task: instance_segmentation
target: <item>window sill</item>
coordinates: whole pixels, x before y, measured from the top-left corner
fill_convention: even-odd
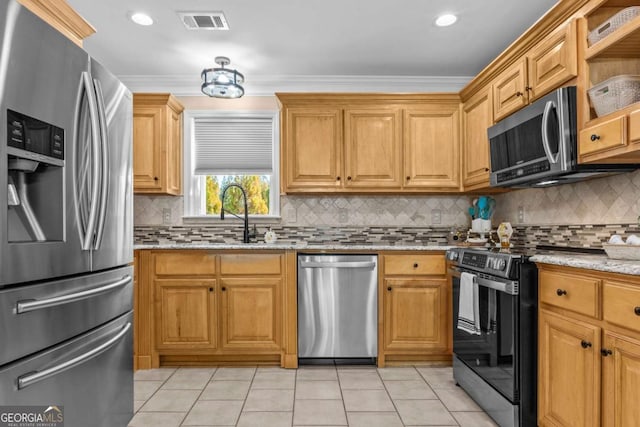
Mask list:
[[[188,225],[205,224],[210,225],[225,226],[229,222],[242,222],[241,220],[232,216],[233,215],[226,214],[224,220],[221,220],[219,216],[213,216],[209,215],[205,216],[183,216],[183,224]],[[249,215],[249,224],[281,224],[281,216],[253,216]]]

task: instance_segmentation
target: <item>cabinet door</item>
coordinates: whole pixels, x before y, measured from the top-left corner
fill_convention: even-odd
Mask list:
[[[460,187],[459,168],[459,119],[458,106],[442,105],[426,110],[404,110],[404,166],[405,178],[404,187],[411,189],[426,188],[448,190],[456,190]]]
[[[640,369],[640,341],[635,340],[606,331],[604,335],[603,356],[603,427],[636,426],[640,419]]]
[[[184,279],[180,280],[154,280],[155,309],[156,349],[216,349],[216,321],[217,315],[215,295],[216,291],[216,280],[189,280]]]
[[[167,134],[168,138],[167,145],[166,186],[166,194],[177,195],[182,194],[182,131],[182,114],[170,108],[167,108],[168,120],[168,127]]]
[[[449,316],[447,288],[447,281],[443,279],[415,279],[411,280],[391,279],[386,279],[384,285],[384,347],[386,351],[416,351],[432,353],[447,353],[449,348]]]
[[[568,24],[560,27],[533,48],[528,54],[528,77],[530,92],[530,102],[555,89],[570,79],[577,76],[577,48],[576,25],[575,19]]]
[[[280,353],[282,311],[280,307],[280,294],[282,283],[280,278],[230,278],[221,280],[222,350],[262,350],[276,353]]]
[[[527,75],[526,58],[523,58],[499,75],[493,85],[494,119],[498,121],[524,106],[528,104],[527,83]]]
[[[162,142],[164,137],[163,120],[163,108],[153,107],[140,107],[134,105],[133,114],[133,160],[134,188],[136,192],[161,192],[164,181],[163,177],[162,164],[163,159],[162,152]]]
[[[640,143],[640,109],[630,112],[629,127],[629,138],[632,143]]]
[[[358,188],[368,187],[375,188],[400,188],[402,184],[401,169],[401,159],[402,151],[401,140],[402,134],[401,123],[402,117],[399,109],[365,110],[347,109],[345,113],[345,172],[347,176],[345,184],[347,187]]]
[[[579,427],[598,426],[600,418],[600,353],[600,328],[578,321],[569,319],[545,310],[540,310],[539,318],[538,399],[538,425],[543,426],[572,426]]]
[[[342,110],[330,108],[287,108],[283,133],[283,159],[282,172],[283,186],[285,191],[308,188],[341,188],[342,152]]]
[[[493,125],[493,111],[491,87],[488,87],[475,95],[464,104],[462,113],[463,127],[463,184],[465,188],[472,187],[476,188],[489,187],[490,166],[488,128]]]

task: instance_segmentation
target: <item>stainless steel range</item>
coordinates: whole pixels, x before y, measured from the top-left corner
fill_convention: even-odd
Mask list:
[[[450,262],[449,272],[452,278],[453,300],[453,373],[455,381],[501,426],[536,426],[537,405],[537,270],[534,264],[527,261],[527,255],[514,251],[503,251],[481,248],[457,248],[447,251],[447,258]],[[468,307],[472,307],[473,320],[467,322]],[[461,303],[464,313],[460,322]],[[461,302],[461,285],[464,294]]]

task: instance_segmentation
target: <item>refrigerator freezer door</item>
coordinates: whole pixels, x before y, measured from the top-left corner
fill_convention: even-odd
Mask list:
[[[76,214],[76,203],[73,165],[76,161],[76,137],[80,108],[82,72],[88,70],[88,55],[65,37],[42,21],[15,1],[11,0],[0,4],[0,36],[3,48],[0,53],[0,263],[0,288],[7,285],[41,280],[90,271],[90,252],[81,250],[81,227]],[[62,166],[54,167],[40,165],[38,170],[42,175],[29,173],[29,191],[31,208],[40,214],[39,221],[45,232],[46,242],[21,242],[8,236],[17,230],[9,224],[10,213],[18,207],[8,207],[8,109],[32,117],[60,128],[64,131],[64,160],[59,160]],[[57,178],[52,181],[47,174],[52,174]],[[54,180],[57,184],[53,191],[51,187]],[[47,234],[47,230],[56,230],[53,234]]]
[[[36,352],[96,327],[132,309],[133,291],[133,268],[129,266],[119,269],[62,280],[0,290],[0,342],[7,343],[0,352],[0,366],[9,362]]]
[[[132,173],[132,97],[130,91],[114,76],[96,61],[91,59],[91,74],[96,92],[101,128],[101,148],[103,155],[101,159],[102,176],[101,185],[101,200],[94,242],[92,269],[96,271],[133,262],[133,219],[132,206],[133,200]]]
[[[78,337],[29,357],[0,368],[0,406],[9,405],[42,405],[63,407],[64,425],[102,427],[126,426],[133,415],[133,402],[132,311],[110,322]]]

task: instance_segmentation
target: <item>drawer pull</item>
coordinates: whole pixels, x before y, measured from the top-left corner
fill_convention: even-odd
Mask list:
[[[603,348],[602,350],[601,348],[601,355],[604,357],[606,357],[612,354],[612,351],[608,349]]]
[[[634,309],[635,316],[636,315],[640,316],[640,306],[636,307]]]
[[[414,263],[413,266],[413,268],[418,268],[419,264],[418,263]]]
[[[592,343],[588,342],[589,341],[582,340],[581,343],[582,348],[586,349],[590,347],[592,347]]]
[[[600,140],[600,136],[595,134],[592,134],[590,137],[591,141],[594,142],[598,140]]]
[[[559,296],[567,295],[567,291],[562,289],[557,289],[556,294]]]

